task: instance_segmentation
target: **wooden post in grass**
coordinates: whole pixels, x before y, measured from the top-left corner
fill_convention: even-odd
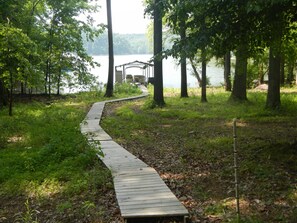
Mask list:
[[[239,190],[238,173],[238,160],[237,155],[238,157],[237,144],[237,132],[236,119],[237,118],[233,119],[233,136],[234,142],[233,146],[234,150],[234,166],[235,184],[235,190],[236,204],[237,222],[240,222],[240,212],[239,195]]]

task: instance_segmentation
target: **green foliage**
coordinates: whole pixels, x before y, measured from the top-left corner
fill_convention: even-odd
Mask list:
[[[121,83],[123,84],[116,83],[114,87],[114,94],[116,94],[120,96],[124,94],[125,95],[130,95],[128,94],[134,95],[138,95],[142,93],[141,91],[136,85],[128,83]]]
[[[1,112],[0,129],[6,129],[5,134],[1,134],[1,140],[5,142],[1,146],[0,154],[1,160],[0,166],[3,171],[0,172],[1,195],[7,194],[25,194],[23,195],[35,194],[39,196],[46,196],[47,193],[79,193],[82,189],[95,188],[103,184],[107,178],[108,174],[95,165],[96,161],[96,150],[90,146],[84,136],[80,133],[79,124],[84,118],[86,106],[82,100],[89,97],[91,94],[84,93],[84,98],[81,94],[76,97],[71,96],[67,100],[59,102],[54,102],[49,105],[45,105],[37,102],[32,104],[20,104],[16,106],[14,119],[5,115],[5,110]],[[93,96],[92,101],[99,99]]]
[[[61,87],[69,85],[89,86],[94,83],[94,76],[90,73],[89,68],[99,65],[86,53],[83,44],[83,35],[90,41],[97,36],[103,31],[102,27],[94,27],[90,13],[96,12],[98,7],[89,1],[80,0],[78,1],[54,1],[26,0],[15,1],[11,0],[7,0],[4,5],[1,5],[0,14],[0,79],[4,84],[4,88],[0,92],[0,99],[5,89],[12,91],[19,88],[22,84],[22,93],[26,93],[34,91],[37,93],[43,92],[50,95],[55,89],[58,95]],[[81,14],[88,18],[82,20]]]

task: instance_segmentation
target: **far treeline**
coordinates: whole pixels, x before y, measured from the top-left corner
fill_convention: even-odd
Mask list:
[[[280,86],[286,84],[290,85],[294,83],[296,76],[297,48],[297,0],[246,0],[240,1],[226,0],[222,1],[216,0],[202,0],[198,1],[188,0],[145,0],[146,6],[146,13],[154,17],[154,54],[165,57],[172,56],[179,59],[181,66],[181,97],[187,97],[187,91],[186,64],[188,59],[194,68],[198,63],[202,67],[201,84],[202,88],[201,97],[201,102],[207,102],[206,91],[206,65],[212,57],[223,59],[225,66],[225,86],[227,91],[231,91],[231,100],[242,101],[247,101],[247,92],[248,80],[252,78],[258,79],[259,83],[263,83],[264,74],[268,73],[268,91],[266,104],[267,108],[277,109],[281,106],[280,95]],[[162,88],[155,91],[154,99],[157,105],[164,105],[162,85],[162,63],[156,72],[156,62],[155,60],[155,87]],[[174,36],[172,49],[162,50],[162,24]],[[231,55],[235,55],[235,74],[231,78]]]
[[[146,35],[147,34],[113,34],[114,55],[118,55],[141,54],[152,54],[152,49],[151,45],[152,45]],[[108,38],[107,33],[105,33],[95,38],[94,41],[85,41],[84,43],[87,53],[91,55],[108,55]]]

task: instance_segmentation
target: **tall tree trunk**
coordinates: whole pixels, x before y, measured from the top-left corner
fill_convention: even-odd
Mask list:
[[[224,59],[224,81],[225,89],[226,91],[230,91],[232,90],[231,81],[231,55],[230,50],[229,52],[225,54]]]
[[[48,80],[48,71],[49,73],[48,68],[48,61],[47,59],[45,71],[44,84],[44,93],[47,94],[48,94],[48,86],[47,88]]]
[[[161,56],[162,50],[162,17],[161,0],[155,0],[154,9],[154,100],[157,106],[164,106],[165,104],[163,93],[163,73],[162,54]]]
[[[23,82],[19,83],[21,84],[21,95],[24,95],[25,93],[25,87]]]
[[[207,102],[206,89],[207,83],[206,66],[207,66],[205,53],[205,49],[202,49],[202,54],[201,52],[202,58],[202,76],[201,93],[201,102]]]
[[[235,75],[234,79],[233,88],[231,95],[231,99],[234,100],[244,101],[247,100],[246,86],[247,80],[247,51],[245,46],[243,45],[242,45],[238,47],[236,54],[236,58]]]
[[[7,105],[8,101],[7,94],[7,90],[4,85],[3,81],[0,79],[0,109],[3,105],[3,107]]]
[[[48,94],[49,97],[51,97],[51,61],[52,60],[48,59],[46,65],[46,72],[45,79],[46,77],[45,82],[46,80],[45,87],[46,85],[45,90],[46,90],[45,94]]]
[[[57,85],[57,95],[61,95],[60,94],[61,81],[62,71],[61,66],[59,66],[58,74]]]
[[[186,58],[182,58],[181,61],[181,97],[188,97],[187,80],[187,71]]]
[[[280,70],[281,58],[279,52],[272,47],[270,47],[269,56],[269,62],[268,81],[268,91],[266,103],[266,108],[273,109],[277,109],[279,108],[281,104],[280,97]]]
[[[114,60],[113,41],[112,23],[111,4],[111,0],[106,0],[107,8],[107,16],[108,34],[108,38],[109,56],[109,65],[108,78],[106,90],[105,97],[112,97],[113,95],[113,91],[114,73]]]
[[[188,97],[187,82],[187,70],[186,57],[184,52],[182,52],[181,59],[181,97]],[[184,20],[182,19],[180,27],[180,35],[181,41],[184,41],[186,37],[186,29]]]
[[[13,74],[11,70],[11,68],[9,68],[9,72],[10,78],[9,77],[10,85],[9,100],[9,116],[12,116],[12,112],[13,96]]]
[[[280,84],[282,87],[285,83],[285,60],[283,54],[280,58]]]

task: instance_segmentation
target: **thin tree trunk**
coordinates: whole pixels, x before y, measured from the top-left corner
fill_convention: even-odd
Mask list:
[[[105,97],[112,97],[113,95],[114,69],[114,60],[113,41],[112,23],[111,4],[111,0],[106,0],[107,8],[107,15],[108,33],[108,38],[109,56],[109,65],[108,78],[106,90]]]
[[[242,45],[238,47],[236,54],[236,58],[235,75],[234,79],[233,88],[231,95],[231,99],[234,100],[244,101],[247,100],[246,86],[247,76],[247,53],[246,49],[244,45]]]
[[[32,95],[33,89],[32,86],[29,90],[29,98],[31,102],[32,99]]]
[[[25,89],[24,91],[25,87],[23,82],[19,83],[21,84],[21,95],[24,95],[25,93]]]
[[[61,67],[59,67],[58,75],[57,86],[57,95],[60,95],[60,91],[61,81],[61,76],[62,74]]]
[[[231,81],[231,55],[230,50],[229,52],[225,54],[224,59],[224,81],[225,89],[226,91],[230,91],[232,90]]]
[[[49,62],[48,67],[48,96],[51,97],[51,62]]]
[[[7,105],[7,98],[6,89],[2,80],[0,78],[0,110],[2,106],[3,106],[3,107]]]
[[[47,83],[48,85],[48,61],[47,59],[45,72],[44,83],[44,93],[47,94],[48,94]]]
[[[260,62],[259,66],[258,67],[258,73],[259,79],[259,83],[262,84],[264,83],[264,74],[265,76],[264,69],[264,63]]]
[[[280,97],[280,67],[281,61],[280,54],[276,51],[275,53],[273,47],[270,47],[269,58],[269,63],[268,82],[268,91],[266,103],[266,108],[273,109],[277,109],[279,108],[281,104]]]
[[[207,102],[206,90],[207,84],[206,65],[207,66],[205,55],[205,49],[202,49],[202,54],[201,52],[202,58],[202,77],[201,94],[201,102]]]
[[[13,74],[11,70],[11,67],[9,70],[10,80],[9,78],[10,82],[10,86],[9,99],[9,116],[12,116],[12,112],[13,96]]]
[[[289,63],[288,66],[288,71],[286,83],[290,85],[291,85],[294,77],[294,73],[293,75],[294,71],[294,65],[293,63]],[[296,80],[297,82],[297,77]]]
[[[182,52],[181,59],[181,97],[188,97],[187,82],[187,70],[186,57],[184,52]],[[186,37],[186,29],[184,20],[181,21],[180,31],[180,35],[181,41],[185,41],[184,40]]]
[[[199,87],[203,86],[202,85],[202,81],[198,71],[196,67],[195,66],[194,62],[193,61],[191,57],[190,59],[191,67],[192,67],[194,74],[197,79]]]
[[[161,5],[160,7],[161,0],[155,0],[154,11],[154,100],[157,106],[164,106],[165,104],[163,93],[163,68],[161,52],[162,52],[162,14]]]

